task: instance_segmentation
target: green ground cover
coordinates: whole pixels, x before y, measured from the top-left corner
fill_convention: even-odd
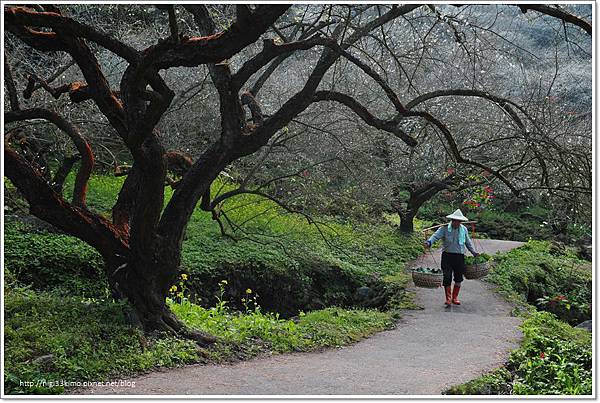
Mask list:
[[[5,390],[7,394],[62,393],[64,386],[48,384],[50,380],[93,381],[165,367],[197,362],[219,362],[243,359],[260,354],[311,350],[348,344],[392,326],[400,308],[414,307],[412,295],[405,290],[409,278],[404,272],[405,264],[423,251],[419,238],[400,235],[392,225],[342,222],[330,217],[318,217],[319,226],[311,225],[304,217],[286,213],[269,201],[245,196],[229,200],[225,206],[231,219],[244,224],[245,231],[254,233],[253,237],[234,241],[222,235],[208,212],[194,211],[185,237],[181,278],[172,288],[170,307],[187,325],[216,334],[220,341],[209,349],[201,349],[191,341],[158,335],[145,335],[129,325],[127,305],[112,301],[106,284],[99,255],[83,242],[58,232],[28,216],[8,214],[5,224]],[[123,179],[94,175],[90,180],[89,208],[107,216]],[[231,189],[231,184],[218,180],[213,191]],[[367,293],[356,294],[360,287]],[[167,189],[166,200],[172,195]]]

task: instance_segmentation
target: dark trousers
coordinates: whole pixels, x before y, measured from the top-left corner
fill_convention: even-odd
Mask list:
[[[463,274],[465,270],[464,255],[454,253],[442,252],[441,266],[443,273],[443,286],[450,286],[452,281],[452,277],[454,277],[454,282],[460,284],[463,280]]]

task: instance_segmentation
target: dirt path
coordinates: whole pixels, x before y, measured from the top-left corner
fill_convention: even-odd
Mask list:
[[[77,393],[86,394],[243,395],[437,395],[450,386],[468,381],[502,364],[508,356],[509,350],[516,347],[520,336],[518,329],[519,319],[510,316],[511,307],[493,292],[487,284],[476,280],[465,280],[461,294],[462,305],[444,308],[442,289],[417,289],[417,299],[424,310],[408,311],[396,329],[380,333],[366,340],[348,347],[317,353],[290,354],[252,360],[231,365],[193,365],[181,368],[160,371],[127,380],[135,382],[135,387],[117,387],[91,388]],[[518,247],[523,243],[482,239],[475,247],[489,254]],[[433,265],[431,254],[427,254],[412,265]],[[433,252],[439,265],[440,250]]]

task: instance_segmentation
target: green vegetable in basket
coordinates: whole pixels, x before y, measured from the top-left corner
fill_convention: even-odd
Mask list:
[[[412,270],[415,272],[424,273],[434,274],[438,274],[441,273],[441,269],[437,268],[420,267],[418,267]]]
[[[471,256],[465,256],[465,265],[473,265],[485,263],[491,259],[491,256],[487,254],[483,253],[481,255],[480,253],[477,257]]]

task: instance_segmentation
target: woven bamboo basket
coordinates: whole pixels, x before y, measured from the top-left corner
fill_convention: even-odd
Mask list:
[[[412,279],[414,283],[417,287],[432,288],[437,288],[442,285],[443,275],[442,273],[437,274],[435,273],[427,273],[412,271]]]
[[[465,270],[464,277],[469,280],[478,279],[484,277],[489,273],[490,267],[490,261],[484,263],[469,265],[465,265]]]

